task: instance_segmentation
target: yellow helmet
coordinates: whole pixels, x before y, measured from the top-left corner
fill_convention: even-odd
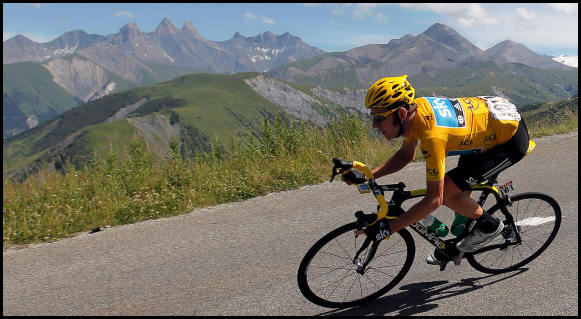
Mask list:
[[[407,80],[407,74],[399,77],[387,77],[379,80],[371,86],[367,93],[365,101],[365,108],[384,107],[391,109],[395,107],[398,103],[396,102],[404,102],[407,104],[411,104],[414,98],[415,90]]]

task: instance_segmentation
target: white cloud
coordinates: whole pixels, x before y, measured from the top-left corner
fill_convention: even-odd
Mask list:
[[[405,8],[418,11],[430,11],[445,15],[458,17],[463,19],[469,18],[478,19],[484,16],[488,15],[485,9],[480,4],[474,3],[403,3],[398,5]]]
[[[274,20],[272,19],[270,19],[266,17],[262,16],[261,18],[263,22],[269,24],[273,24],[274,22]]]
[[[26,4],[30,7],[41,9],[42,7],[43,6],[39,3],[28,3],[30,4]]]
[[[136,16],[127,11],[119,11],[116,13],[112,15],[115,17],[120,17],[125,16],[129,18],[135,18]]]
[[[404,3],[398,5],[404,8],[417,11],[429,11],[441,14],[447,16],[456,17],[460,25],[470,28],[477,27],[485,27],[487,30],[494,26],[502,24],[501,20],[494,16],[480,4],[474,3]]]
[[[526,8],[516,8],[515,10],[522,19],[527,20],[537,19],[538,17],[535,13],[530,11]]]
[[[563,12],[567,14],[578,14],[578,3],[549,3],[549,7],[550,6],[556,10],[559,11]]]
[[[527,4],[525,10],[519,10],[525,7],[521,4],[482,4],[488,14],[488,21],[480,20],[476,17],[468,17],[447,19],[442,17],[441,22],[453,28],[469,41],[473,43],[478,43],[478,47],[485,50],[507,39],[519,43],[540,54],[559,54],[566,53],[574,56],[578,46],[578,19],[574,10],[575,6],[566,6],[543,4]],[[553,9],[555,6],[562,9]]]
[[[385,14],[377,12],[376,12],[372,9],[374,9],[378,7],[387,5],[388,4],[376,3],[360,3],[362,4],[357,4],[354,11],[354,16],[359,19],[364,21],[365,17],[364,16],[368,15],[374,17],[377,22],[383,22],[387,20],[388,18]]]
[[[249,12],[244,15],[247,19],[258,18],[258,16],[253,14]]]
[[[332,8],[331,12],[334,14],[338,15],[339,14],[343,14],[347,12],[352,6],[352,4],[348,3],[347,4],[335,3],[327,3],[326,6]]]
[[[303,6],[308,7],[312,7],[319,6],[322,4],[320,3],[303,3]]]

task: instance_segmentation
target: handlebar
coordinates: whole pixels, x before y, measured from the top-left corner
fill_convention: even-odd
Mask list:
[[[373,223],[369,224],[369,226],[373,225],[376,221],[386,217],[388,212],[388,205],[384,197],[383,190],[376,182],[374,177],[371,171],[365,164],[355,161],[343,161],[337,157],[332,159],[334,164],[332,175],[330,182],[333,180],[336,175],[342,174],[346,174],[353,168],[357,169],[364,173],[368,182],[367,182],[375,197],[378,203],[380,208],[377,214],[377,219]],[[387,217],[389,219],[393,219],[397,217]]]

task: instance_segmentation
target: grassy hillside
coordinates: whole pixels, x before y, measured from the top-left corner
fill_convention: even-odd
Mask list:
[[[53,78],[49,71],[39,63],[29,62],[19,62],[3,66],[3,137],[13,136],[11,134],[27,128],[25,121],[28,117],[33,115],[37,117],[40,122],[78,106],[81,102],[62,88],[52,80]]]
[[[424,67],[421,74],[410,76],[409,80],[418,92],[419,96],[440,95],[451,97],[483,95],[503,95],[509,97],[519,107],[530,104],[548,101],[557,101],[568,98],[578,92],[578,70],[541,69],[533,68],[518,63],[506,64],[500,64],[493,62],[485,62],[465,67],[447,69],[432,67]],[[313,86],[332,87],[342,86],[367,89],[372,83],[362,83],[357,72],[365,73],[367,69],[376,69],[382,66],[382,62],[368,64],[354,65],[334,69],[309,72],[304,74],[295,74],[294,79],[300,83]],[[298,61],[286,66],[293,66],[302,70],[306,70],[324,56]]]
[[[531,104],[548,101],[559,101],[570,97],[578,91],[577,86],[571,87],[565,87],[572,83],[578,83],[578,70],[567,71],[552,69],[538,69],[515,63],[502,65],[492,62],[487,62],[471,67],[465,67],[453,69],[447,69],[425,68],[421,75],[410,76],[409,80],[417,88],[419,93],[425,95],[437,94],[451,97],[485,95],[503,95],[509,98],[519,107]]]
[[[241,73],[228,76],[223,75],[201,74],[185,75],[170,81],[147,87],[138,87],[119,92],[85,104],[62,114],[55,118],[21,134],[5,140],[3,144],[3,164],[10,172],[40,159],[42,154],[46,160],[55,153],[46,151],[56,147],[67,138],[75,134],[75,142],[62,149],[63,154],[72,158],[76,156],[90,156],[95,149],[102,156],[106,156],[110,146],[121,155],[137,129],[131,123],[140,123],[146,127],[154,129],[164,123],[155,123],[154,118],[158,121],[170,121],[169,125],[179,125],[179,139],[184,148],[181,153],[191,155],[197,150],[207,150],[211,148],[210,139],[228,139],[233,134],[247,135],[247,130],[258,131],[265,116],[274,117],[278,107],[254,91],[243,80],[258,75],[258,73]],[[146,97],[149,101],[125,118],[106,124],[102,123],[122,108],[138,101]],[[158,133],[149,140],[158,146],[166,144],[170,135],[163,137]]]

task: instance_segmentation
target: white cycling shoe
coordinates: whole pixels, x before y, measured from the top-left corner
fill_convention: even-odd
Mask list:
[[[446,264],[448,261],[441,260],[437,259],[434,253],[435,252],[431,252],[426,258],[426,262],[429,264],[434,265],[439,265]]]
[[[501,233],[504,228],[504,225],[501,220],[498,227],[493,233],[485,233],[480,230],[476,228],[465,238],[456,245],[457,249],[463,252],[473,252],[478,250],[482,248],[488,244],[496,237]]]

